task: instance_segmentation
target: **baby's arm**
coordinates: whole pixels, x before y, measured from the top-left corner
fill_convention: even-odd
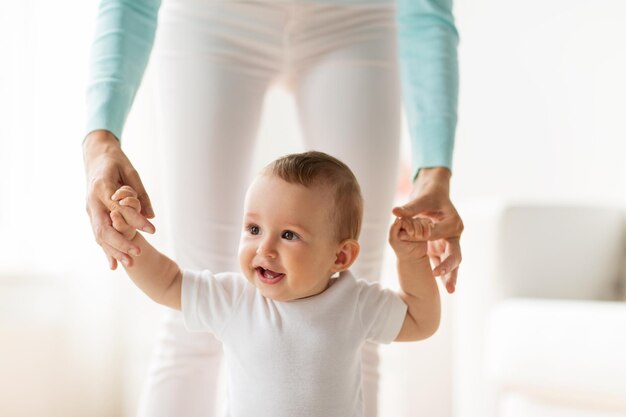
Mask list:
[[[123,186],[113,194],[112,199],[118,201],[119,205],[111,211],[112,226],[140,248],[140,256],[134,256],[131,265],[124,265],[125,270],[137,286],[152,299],[156,302],[177,310],[181,310],[181,298],[182,272],[176,263],[158,251],[139,233],[135,229],[131,228],[125,220],[125,215],[130,215],[132,211],[140,211],[141,207],[135,191],[127,186]]]
[[[408,306],[407,314],[396,341],[412,341],[424,339],[432,336],[439,327],[440,317],[440,300],[439,291],[432,271],[427,253],[427,239],[432,224],[427,220],[418,218],[412,219],[402,218],[395,221],[391,227],[389,241],[397,256],[397,268],[401,290],[399,295]]]

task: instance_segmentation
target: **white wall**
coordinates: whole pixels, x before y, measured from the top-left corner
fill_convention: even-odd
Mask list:
[[[84,125],[84,85],[96,3],[92,1],[61,1],[21,0],[17,2],[0,0],[0,415],[26,417],[45,415],[107,417],[119,415],[121,400],[119,385],[121,362],[118,339],[121,321],[116,306],[120,286],[106,274],[104,259],[94,243],[85,213],[83,168],[80,144]]]
[[[625,99],[626,95],[626,53],[624,48],[626,4],[621,0],[583,1],[562,0],[544,1],[478,0],[458,0],[455,6],[461,35],[460,55],[461,73],[460,117],[455,162],[454,192],[458,200],[490,196],[541,199],[564,199],[589,202],[625,204],[626,196],[622,191],[626,178],[626,166],[623,162],[626,151]]]

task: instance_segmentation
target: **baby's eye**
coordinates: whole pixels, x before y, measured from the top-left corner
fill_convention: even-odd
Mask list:
[[[281,237],[284,239],[289,240],[299,240],[299,236],[293,232],[288,230],[283,232],[282,233]]]
[[[249,225],[248,227],[247,225],[247,230],[248,230],[250,234],[254,235],[258,235],[260,231],[259,227],[255,225]]]

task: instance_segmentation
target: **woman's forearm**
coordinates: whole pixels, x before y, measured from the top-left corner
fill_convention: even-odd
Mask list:
[[[441,166],[451,168],[457,117],[458,95],[458,60],[457,55],[458,35],[452,12],[452,0],[397,0],[397,11],[399,56],[401,70],[403,98],[405,103],[408,127],[412,143],[413,179],[420,168]]]
[[[160,0],[101,0],[98,15],[95,36],[91,49],[89,78],[87,92],[87,109],[86,134],[98,129],[110,130],[117,138],[121,138],[122,130],[143,76],[154,42]]]

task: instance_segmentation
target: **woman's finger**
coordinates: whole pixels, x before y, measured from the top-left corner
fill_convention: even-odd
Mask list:
[[[151,202],[139,175],[137,171],[133,168],[125,172],[125,174],[129,185],[134,188],[137,193],[137,197],[140,201],[142,209],[142,213],[146,218],[150,219],[155,217]],[[154,234],[154,231],[150,232]]]
[[[116,269],[118,261],[124,265],[124,266],[128,267],[133,265],[133,261],[132,257],[124,253],[105,243],[101,245],[106,254],[114,260],[111,265],[111,269]],[[113,263],[116,265],[113,268]]]
[[[109,255],[105,250],[105,256],[106,256],[109,263],[109,266],[111,270],[116,270],[117,268],[117,260],[111,255]]]
[[[447,239],[452,238],[456,238],[460,237],[463,232],[464,228],[463,222],[455,211],[454,215],[447,216],[438,221],[433,222],[432,228],[430,231],[430,235],[429,240]]]
[[[459,240],[457,239],[448,239],[446,246],[445,251],[442,255],[442,261],[433,272],[438,276],[445,275],[457,269],[460,264],[461,260],[461,254]]]
[[[438,256],[429,254],[429,259],[431,266],[432,269],[433,267],[433,270],[441,263],[441,258]],[[437,276],[434,272],[432,273],[434,274],[432,275]]]
[[[457,277],[458,271],[458,266],[457,268],[453,270],[448,274],[445,277],[444,284],[445,282],[446,289],[450,294],[454,293],[456,288]]]
[[[112,227],[112,222],[109,214],[107,210],[100,210],[97,212],[92,212],[92,226],[97,243],[104,248],[106,247],[110,247],[123,254],[129,259],[128,255],[138,256],[139,252],[139,248],[130,242],[121,234]],[[117,253],[106,252],[122,262],[123,258]]]
[[[431,212],[435,209],[439,209],[438,204],[435,204],[432,198],[426,197],[419,197],[412,200],[401,206],[394,207],[391,212],[398,217],[411,218],[421,214],[432,214]]]

